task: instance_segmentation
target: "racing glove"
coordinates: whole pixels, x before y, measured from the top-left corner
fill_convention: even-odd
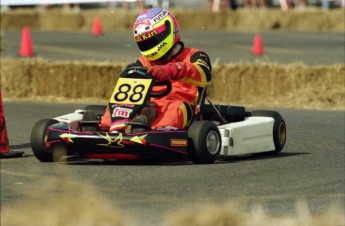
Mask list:
[[[168,63],[170,64],[162,65],[156,65],[148,68],[147,73],[150,74],[155,77],[157,81],[164,81],[170,79],[177,79],[177,77],[179,70],[182,67],[177,63]]]

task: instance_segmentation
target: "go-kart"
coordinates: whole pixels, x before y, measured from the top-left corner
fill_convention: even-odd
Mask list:
[[[283,150],[286,140],[286,125],[284,119],[278,112],[262,110],[248,112],[242,106],[213,105],[206,93],[207,88],[199,88],[199,99],[195,105],[191,123],[186,129],[166,128],[152,130],[149,124],[132,120],[147,109],[150,98],[166,96],[171,90],[171,84],[169,80],[162,82],[155,82],[154,77],[146,73],[146,69],[141,67],[132,67],[123,72],[117,82],[108,104],[112,122],[122,122],[125,126],[125,130],[110,132],[98,126],[107,106],[99,105],[90,105],[81,110],[75,110],[75,112],[49,119],[40,120],[34,126],[31,133],[31,144],[32,150],[37,159],[43,162],[53,162],[65,157],[78,156],[88,159],[115,160],[133,160],[159,158],[187,158],[197,164],[211,164],[221,156],[233,156],[260,153],[277,154]],[[154,87],[163,88],[161,92],[153,92]]]

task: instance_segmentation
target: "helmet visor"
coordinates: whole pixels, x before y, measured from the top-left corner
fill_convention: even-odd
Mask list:
[[[146,51],[151,49],[160,44],[170,33],[170,23],[167,19],[164,24],[165,28],[165,30],[164,30],[158,34],[151,37],[145,40],[141,41],[137,41],[138,46],[141,52],[142,51]]]

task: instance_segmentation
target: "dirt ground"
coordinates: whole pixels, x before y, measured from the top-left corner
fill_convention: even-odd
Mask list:
[[[119,226],[140,225],[140,220],[128,215],[95,189],[92,185],[67,177],[63,173],[58,180],[48,179],[38,184],[27,192],[26,197],[19,202],[1,208],[1,224],[5,226],[16,226],[20,225],[31,226],[44,226],[48,225],[53,226],[69,225],[78,226],[106,226],[115,225]],[[229,201],[220,204],[210,203],[206,203],[202,205],[193,205],[169,211],[163,214],[161,222],[158,223],[165,226],[194,226],[209,225],[256,226],[271,225],[288,226],[307,225],[314,226],[337,225],[344,225],[344,220],[343,211],[341,205],[335,203],[329,207],[327,211],[314,215],[311,213],[307,202],[303,200],[296,200],[295,206],[296,214],[294,215],[272,216],[266,213],[263,207],[259,204],[253,204],[245,209],[243,204]],[[41,208],[44,206],[49,208]]]

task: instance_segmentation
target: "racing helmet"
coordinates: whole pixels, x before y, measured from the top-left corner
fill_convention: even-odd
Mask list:
[[[166,55],[180,39],[180,35],[178,23],[175,17],[171,13],[164,9],[160,8],[153,8],[148,10],[143,11],[137,18],[134,25],[133,30],[134,37],[141,53],[144,56],[150,61],[154,61],[159,59]]]

